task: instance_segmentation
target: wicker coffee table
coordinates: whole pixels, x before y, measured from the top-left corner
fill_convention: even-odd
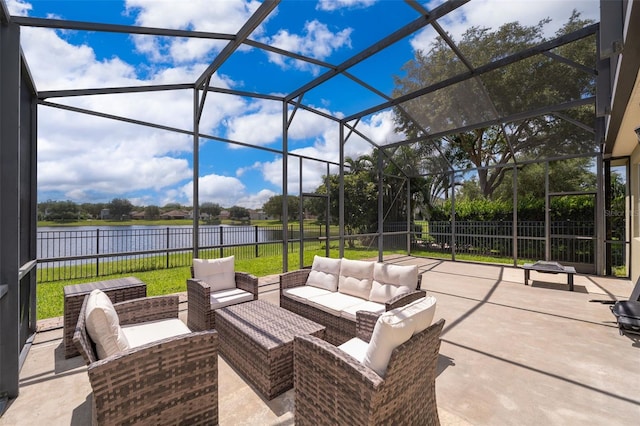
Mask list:
[[[216,329],[219,335],[220,352],[231,365],[242,373],[249,382],[267,399],[271,399],[293,387],[293,336],[307,334],[322,338],[324,337],[325,327],[303,317],[272,304],[261,300],[256,300],[215,310]]]

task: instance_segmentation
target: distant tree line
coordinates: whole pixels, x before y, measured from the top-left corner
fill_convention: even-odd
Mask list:
[[[173,211],[191,211],[193,206],[185,206],[178,203],[169,203],[163,206],[150,205],[146,206],[135,206],[129,200],[121,198],[115,198],[107,203],[78,203],[68,200],[62,201],[48,200],[44,202],[38,203],[38,220],[60,222],[67,222],[94,219],[102,219],[112,221],[121,221],[130,219],[133,212],[144,212],[144,220],[160,220],[163,214]],[[235,206],[224,208],[216,203],[206,202],[200,205],[200,213],[211,219],[218,219],[223,210],[227,210],[231,220],[244,220],[250,217],[249,210],[243,207]]]

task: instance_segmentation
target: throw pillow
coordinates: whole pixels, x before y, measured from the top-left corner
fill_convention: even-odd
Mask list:
[[[236,288],[235,277],[235,273],[234,256],[230,256],[225,258],[213,259],[193,259],[194,274],[194,278],[202,280],[210,286],[212,292],[222,290]]]
[[[382,377],[385,375],[390,358],[394,349],[409,340],[411,336],[424,330],[430,326],[435,313],[436,299],[432,296],[427,296],[404,306],[383,313],[376,322],[363,363]]]
[[[129,344],[120,326],[118,316],[112,303],[108,296],[103,292],[99,290],[93,290],[88,297],[87,303],[85,307],[85,322],[88,334],[95,344],[98,358],[103,359],[110,356],[125,350],[129,348]]]

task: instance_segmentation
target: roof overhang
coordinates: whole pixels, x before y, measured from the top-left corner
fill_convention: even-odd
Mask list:
[[[618,58],[617,67],[611,71],[614,73],[611,107],[611,113],[607,120],[605,139],[605,153],[615,157],[628,156],[638,147],[639,141],[634,129],[640,128],[640,25],[636,25],[640,20],[640,4],[636,2],[627,2],[627,9],[625,13],[624,28],[624,41],[622,53]]]

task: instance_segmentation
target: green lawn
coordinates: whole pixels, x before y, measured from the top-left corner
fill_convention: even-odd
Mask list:
[[[186,281],[190,276],[190,266],[120,274],[80,279],[66,280],[38,283],[37,288],[37,320],[48,318],[63,316],[63,286],[110,279],[133,275],[147,284],[147,294],[151,296],[168,294],[186,291]],[[282,255],[275,255],[248,259],[242,259],[236,258],[235,265],[236,270],[251,273],[259,277],[274,274],[282,273]],[[372,249],[358,248],[351,249],[345,248],[345,257],[351,259],[377,258],[377,250]],[[306,267],[312,264],[314,255],[325,256],[325,249],[320,247],[315,250],[305,250],[304,263]],[[290,271],[299,269],[299,252],[291,252],[288,259]],[[337,258],[339,253],[337,244],[330,247],[331,257]]]

